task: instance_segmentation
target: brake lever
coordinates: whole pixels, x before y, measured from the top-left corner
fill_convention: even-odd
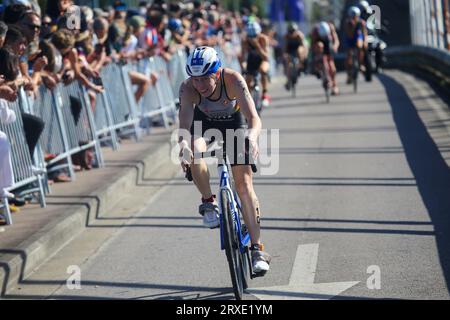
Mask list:
[[[191,169],[189,166],[186,171],[185,178],[189,181],[193,181],[193,179]]]

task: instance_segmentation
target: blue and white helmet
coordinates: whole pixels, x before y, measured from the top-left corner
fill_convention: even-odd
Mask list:
[[[186,69],[187,74],[192,77],[198,77],[203,76],[214,73],[221,67],[221,63],[220,59],[216,50],[210,47],[203,46],[195,48],[193,52],[189,56],[187,60]]]
[[[373,14],[373,10],[369,3],[370,2],[363,0],[365,1],[360,1],[359,6],[358,6],[362,12],[367,13],[365,14],[371,15]]]
[[[248,37],[253,38],[257,37],[262,31],[262,29],[259,23],[255,21],[249,21],[247,24],[246,28],[246,32]]]
[[[360,17],[361,15],[361,11],[358,7],[354,6],[352,6],[348,9],[347,14],[348,16],[352,18],[356,17]]]
[[[331,33],[331,29],[328,23],[323,21],[319,23],[318,27],[318,31],[320,38],[325,39],[330,37]]]

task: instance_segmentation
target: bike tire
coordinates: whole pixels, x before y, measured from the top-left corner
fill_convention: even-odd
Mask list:
[[[358,89],[358,83],[359,65],[359,60],[358,54],[354,54],[353,59],[352,78],[353,76],[353,90],[355,94],[357,93]]]
[[[254,101],[255,107],[257,111],[258,115],[260,115],[262,111],[262,99],[260,93],[260,91],[253,88],[252,93],[252,97]]]
[[[244,290],[248,288],[248,281],[252,273],[251,266],[251,262],[250,251],[248,246],[243,247],[245,248],[243,253],[239,251],[241,259],[240,258],[243,277],[243,288]],[[243,217],[241,210],[238,207],[238,213],[240,221],[242,236],[243,239],[248,231],[243,232],[242,228],[243,229],[244,228]]]
[[[292,98],[295,98],[296,96],[296,86],[298,78],[298,75],[297,66],[295,62],[293,62],[291,66],[290,73],[291,90],[291,94]]]
[[[236,300],[242,300],[244,288],[244,272],[242,268],[242,261],[237,237],[231,211],[229,204],[230,198],[227,190],[221,190],[222,222],[222,226],[224,246],[230,272],[233,288],[233,290]]]
[[[365,57],[364,55],[366,67],[365,78],[366,82],[371,82],[372,80],[373,71],[372,58],[370,54],[371,53],[365,52]]]

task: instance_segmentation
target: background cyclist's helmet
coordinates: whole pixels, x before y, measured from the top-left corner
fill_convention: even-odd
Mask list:
[[[292,33],[298,30],[298,25],[296,23],[292,22],[290,22],[287,27],[288,32],[291,33]]]
[[[168,27],[170,31],[173,31],[178,32],[182,27],[182,23],[180,19],[172,18],[170,18],[168,22]]]
[[[347,13],[350,18],[360,17],[361,15],[361,11],[358,7],[354,6],[351,6],[348,10],[348,12]]]
[[[214,73],[221,67],[221,63],[220,59],[216,50],[210,47],[203,46],[195,48],[189,56],[187,60],[186,69],[187,74],[192,77],[198,77],[203,76]]]
[[[369,15],[371,15],[373,12],[373,10],[368,1],[360,1],[359,3],[359,7],[361,11]]]
[[[246,30],[247,36],[251,38],[255,38],[256,37],[261,33],[262,29],[259,23],[255,21],[250,21],[247,23]]]
[[[318,27],[318,31],[320,38],[324,39],[329,37],[331,33],[331,30],[329,24],[326,22],[323,21],[319,23]]]

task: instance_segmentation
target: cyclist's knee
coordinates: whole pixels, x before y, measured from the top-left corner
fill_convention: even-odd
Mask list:
[[[269,62],[265,61],[264,60],[261,64],[260,68],[260,72],[263,74],[267,74],[270,68],[270,66]]]
[[[324,46],[322,42],[316,42],[313,49],[315,54],[320,55],[318,54],[322,54],[324,49]]]
[[[241,180],[236,180],[236,178],[235,177],[236,190],[241,198],[247,196],[251,196],[253,193],[253,187],[251,179],[250,180],[245,178]]]
[[[199,137],[193,136],[191,140],[191,149],[195,152],[205,152],[207,149],[207,144],[204,138],[203,137]]]

